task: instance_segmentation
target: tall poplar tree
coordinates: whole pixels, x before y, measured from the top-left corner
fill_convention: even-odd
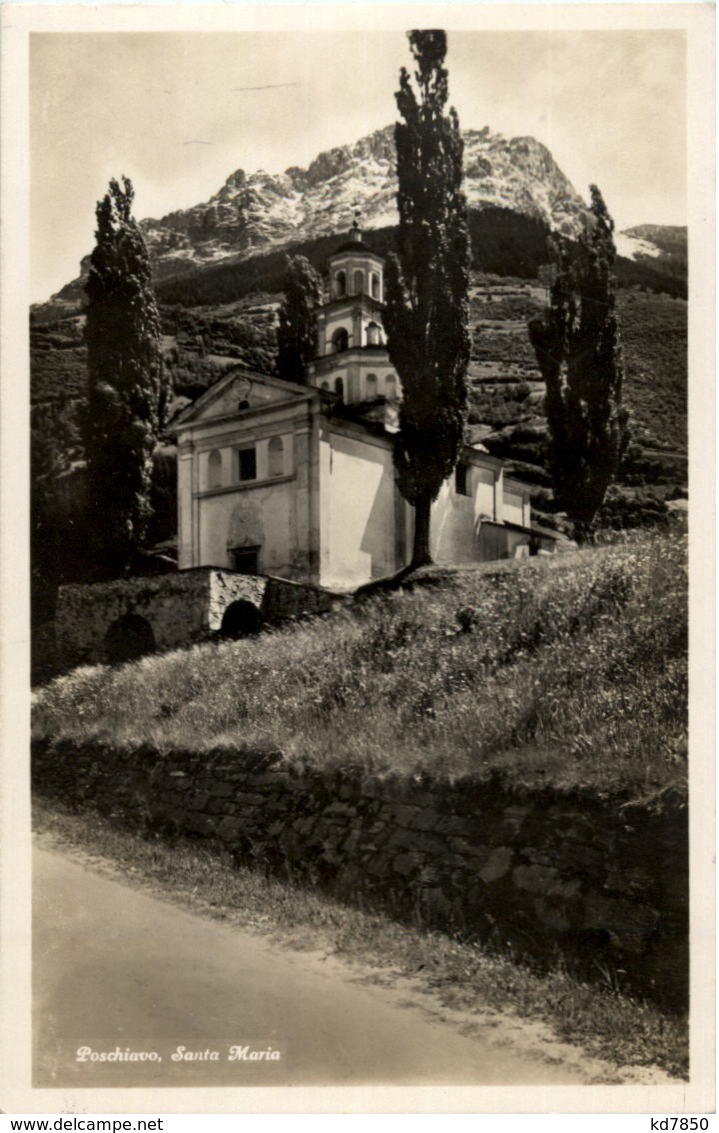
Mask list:
[[[307,384],[307,366],[317,355],[317,313],[322,297],[320,276],[304,256],[287,257],[283,299],[279,309],[277,371],[279,376],[285,380],[299,384]]]
[[[114,178],[96,209],[97,231],[86,288],[88,299],[86,330],[88,365],[88,400],[85,434],[88,480],[88,541],[99,574],[113,576],[129,570],[144,540],[151,511],[150,502],[153,451],[165,415],[167,398],[160,351],[160,319],[152,287],[149,257],[141,230],[131,214],[134,191],[130,180],[123,177],[122,187]]]
[[[463,143],[455,110],[444,113],[448,97],[448,73],[444,66],[447,34],[440,30],[416,30],[409,33],[410,46],[416,65],[414,88],[407,70],[402,67],[396,101],[403,120],[394,126],[397,157],[399,223],[397,253],[388,257],[385,275],[386,309],[384,319],[389,356],[401,379],[403,394],[394,454],[400,491],[416,511],[412,567],[430,562],[430,510],[442,484],[456,464],[463,437],[466,414],[466,373],[470,352],[468,324],[469,240],[466,203],[461,187],[463,174]]]
[[[555,246],[556,274],[546,315],[529,323],[529,334],[546,387],[545,407],[549,431],[549,464],[557,501],[572,521],[578,542],[590,540],[594,521],[629,441],[628,414],[622,403],[623,367],[620,330],[617,315],[612,268],[616,255],[613,237],[614,225],[598,187],[591,185],[591,205],[585,232],[573,248]]]

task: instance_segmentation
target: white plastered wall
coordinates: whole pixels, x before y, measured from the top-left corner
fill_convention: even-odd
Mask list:
[[[201,564],[232,568],[232,549],[260,546],[259,570],[263,573],[292,577],[294,554],[296,547],[296,486],[293,479],[272,485],[207,496],[200,500],[199,543]]]
[[[385,439],[366,439],[328,429],[320,444],[321,534],[321,559],[320,580],[323,585],[338,589],[350,589],[368,581],[392,573],[396,568],[395,485],[391,446]]]
[[[266,412],[238,414],[235,420],[217,419],[212,415],[188,425],[179,438],[178,509],[180,567],[213,566],[232,568],[234,548],[259,547],[259,571],[302,581],[316,581],[316,548],[320,538],[313,525],[311,497],[315,478],[312,468],[317,456],[311,436],[317,406],[304,395],[293,402],[267,406]],[[255,449],[255,479],[240,481],[238,451],[249,446]],[[217,455],[213,458],[215,477],[210,476],[210,454],[218,454],[222,477],[217,477]]]
[[[526,491],[519,482],[507,480],[502,474],[501,465],[488,462],[482,465],[481,458],[467,464],[466,479],[467,494],[457,494],[454,475],[445,481],[432,508],[430,532],[430,545],[433,558],[438,563],[481,561],[506,555],[507,537],[503,529],[494,527],[482,535],[482,525],[505,522],[529,528],[529,504]],[[511,545],[526,538],[519,533]]]

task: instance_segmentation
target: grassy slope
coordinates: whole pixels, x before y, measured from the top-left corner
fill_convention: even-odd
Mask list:
[[[303,762],[357,764],[375,772],[408,774],[420,768],[437,775],[506,775],[513,784],[551,785],[614,795],[641,795],[684,783],[686,711],[686,607],[685,548],[677,538],[643,537],[625,545],[587,550],[559,560],[532,560],[489,573],[470,569],[434,573],[434,584],[374,599],[322,619],[251,640],[196,647],[120,667],[87,667],[62,677],[38,693],[34,716],[35,734],[77,738],[104,737],[119,746],[150,740],[162,747],[267,742],[278,745],[289,759]],[[458,612],[460,621],[473,624],[472,632],[458,632]]]

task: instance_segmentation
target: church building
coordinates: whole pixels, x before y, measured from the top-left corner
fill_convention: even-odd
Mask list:
[[[318,351],[305,386],[238,368],[228,372],[180,415],[175,424],[178,446],[179,569],[212,566],[252,574],[272,575],[337,590],[349,590],[407,566],[412,550],[413,510],[397,488],[392,453],[402,389],[387,352],[382,322],[384,290],[383,260],[364,243],[356,223],[346,240],[329,259],[326,298],[318,313]],[[529,487],[507,475],[502,461],[478,447],[464,446],[454,474],[444,483],[431,512],[431,552],[437,563],[467,563],[527,554],[530,538]]]

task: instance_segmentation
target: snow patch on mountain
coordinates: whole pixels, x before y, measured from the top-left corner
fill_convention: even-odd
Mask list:
[[[641,239],[626,232],[614,233],[614,237],[617,254],[631,260],[635,260],[638,256],[656,258],[662,254],[660,249],[654,244],[646,240]]]
[[[345,230],[350,226],[355,210],[360,209],[362,226],[368,230],[397,223],[394,128],[390,126],[370,134],[353,145],[338,147],[320,154],[307,169],[292,166],[280,175],[260,170],[249,175],[239,168],[207,202],[160,218],[141,222],[159,279],[180,267],[220,261],[228,257],[252,253]],[[501,206],[544,219],[554,230],[570,236],[578,232],[585,205],[544,146],[531,137],[506,139],[486,128],[480,131],[465,131],[465,190],[470,207]]]

